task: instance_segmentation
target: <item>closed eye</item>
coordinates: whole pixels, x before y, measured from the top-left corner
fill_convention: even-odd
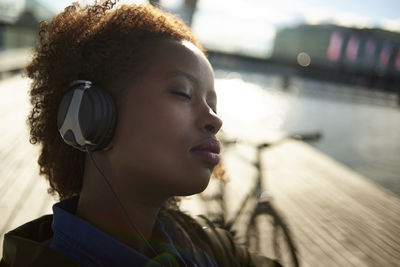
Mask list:
[[[179,96],[183,97],[189,100],[191,100],[191,96],[183,92],[177,91],[173,91],[172,93]]]

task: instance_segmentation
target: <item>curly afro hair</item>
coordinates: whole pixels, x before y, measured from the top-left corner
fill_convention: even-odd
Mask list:
[[[115,81],[122,77],[125,71],[130,71],[141,68],[140,47],[144,45],[144,41],[165,39],[176,40],[188,40],[204,51],[189,28],[179,19],[150,5],[122,5],[115,8],[115,1],[103,1],[92,5],[80,6],[77,2],[67,7],[63,12],[52,18],[50,22],[40,22],[39,42],[32,60],[25,70],[27,76],[32,79],[30,94],[30,100],[33,107],[27,121],[30,127],[30,142],[34,144],[41,143],[41,151],[38,161],[40,168],[40,174],[45,176],[50,185],[49,193],[58,195],[61,200],[78,194],[81,190],[84,167],[85,153],[75,149],[64,143],[57,130],[57,109],[62,97],[69,89],[69,85],[72,81],[80,79],[91,80],[95,85],[108,91],[117,103],[119,95],[118,86],[109,86]]]

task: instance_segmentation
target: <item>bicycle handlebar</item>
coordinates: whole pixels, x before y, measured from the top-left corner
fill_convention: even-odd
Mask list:
[[[322,138],[322,133],[320,132],[313,132],[315,133],[298,134],[294,134],[289,137],[296,140],[306,141],[310,142],[317,141]]]

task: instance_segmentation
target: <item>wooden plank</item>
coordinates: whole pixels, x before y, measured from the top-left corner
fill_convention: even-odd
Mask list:
[[[336,205],[347,204],[343,207],[348,208],[350,204],[353,210],[364,213],[363,216],[370,216],[373,223],[377,225],[382,224],[388,226],[388,230],[393,231],[388,237],[390,238],[391,234],[397,234],[400,226],[399,209],[400,203],[397,197],[390,193],[380,189],[375,184],[372,188],[370,182],[349,171],[347,174],[347,181],[339,181],[343,173],[339,173],[340,176],[337,178],[335,183],[331,183],[327,182],[327,179],[320,179],[322,173],[314,172],[314,174],[306,174],[303,172],[304,179],[300,180],[300,184],[308,186],[307,190],[314,189],[312,186],[318,186],[321,190],[314,192],[310,192],[313,194],[323,194],[320,198],[329,198],[329,201],[336,201]],[[381,205],[377,207],[373,205],[370,200],[373,196],[376,199],[382,198],[383,195],[387,195],[387,199],[391,199],[394,201],[385,202],[385,208]],[[355,180],[362,181],[369,186],[368,190],[362,189],[361,191],[359,185],[351,185],[351,180]],[[335,179],[335,175],[331,168],[325,168],[323,177]],[[360,191],[365,195],[371,195],[367,198],[363,197],[357,197],[353,195],[360,195]],[[343,189],[339,187],[345,183],[347,188]],[[293,186],[293,180],[291,177],[290,182]],[[299,172],[297,171],[296,175],[300,176]],[[303,165],[301,161],[297,164]],[[299,191],[299,187],[297,187],[297,194]],[[363,202],[359,200],[363,198]],[[380,195],[376,193],[381,192]],[[336,165],[335,169],[338,169]],[[287,187],[285,190],[289,190]]]
[[[3,228],[4,229],[4,233],[10,230],[31,220],[35,219],[44,214],[48,214],[52,213],[51,208],[48,204],[54,202],[53,198],[46,194],[46,189],[48,186],[44,179],[36,174],[31,174],[32,176],[30,187],[25,188],[24,192],[19,199]]]
[[[305,224],[320,236],[325,231],[325,243],[320,245],[322,249],[335,243],[342,243],[343,249],[338,254],[343,255],[351,253],[355,266],[396,266],[400,261],[399,243],[400,237],[398,229],[400,215],[397,211],[399,207],[399,201],[397,197],[364,179],[336,163],[330,164],[332,160],[322,156],[300,143],[291,142],[284,146],[278,147],[273,151],[268,151],[269,166],[268,164],[269,183],[279,206],[287,215],[290,221],[303,222],[293,226],[297,235],[300,230],[297,228],[306,228]],[[375,196],[380,205],[372,205],[370,199],[364,195]],[[308,232],[308,236],[316,237],[316,233]],[[382,208],[382,203],[386,204],[388,208]],[[298,155],[300,150],[303,155]]]
[[[348,237],[348,230],[339,228],[332,222],[332,218],[328,219],[322,214],[318,214],[315,210],[304,209],[304,206],[308,207],[308,203],[301,203],[297,205],[286,205],[282,207],[284,197],[280,197],[279,202],[281,205],[281,209],[286,211],[290,223],[295,220],[299,223],[293,225],[292,228],[298,240],[304,238],[312,239],[313,240],[318,239],[318,246],[313,248],[313,250],[307,252],[314,254],[321,250],[322,251],[327,251],[330,257],[333,257],[334,262],[343,262],[343,258],[350,262],[345,264],[341,264],[341,266],[361,266],[358,264],[368,262],[369,264],[373,263],[379,264],[376,266],[385,266],[378,263],[386,262],[386,260],[379,258],[378,262],[362,249],[359,242]],[[300,238],[297,233],[300,231],[306,232]],[[334,248],[334,252],[330,249]],[[288,207],[293,206],[292,209]],[[296,200],[300,200],[297,197]],[[301,252],[306,253],[306,251]]]
[[[316,206],[317,210],[325,211],[325,217],[337,216],[337,217],[341,214],[337,214],[334,209],[338,209],[338,207],[342,207],[341,212],[352,216],[342,216],[341,220],[346,220],[346,224],[349,224],[357,222],[354,218],[356,216],[361,218],[370,216],[370,213],[365,213],[362,206],[357,205],[348,198],[346,200],[346,196],[341,196],[337,194],[335,195],[336,197],[332,197],[326,194],[318,196],[318,192],[327,192],[327,189],[323,190],[318,190],[313,197],[310,193],[306,196],[312,201],[317,202],[312,206]],[[392,238],[392,234],[389,232],[382,232],[380,236],[374,240],[377,245],[383,241],[386,245],[391,245],[398,246],[398,242]],[[367,229],[381,225],[385,225],[386,231],[391,231],[394,229],[385,223],[383,219],[381,222],[377,221],[378,217],[372,217],[368,222],[371,226]],[[301,194],[296,194],[292,197],[302,197]],[[341,199],[340,201],[337,201],[337,197],[338,195]],[[332,204],[330,205],[323,202],[328,202]],[[322,206],[317,203],[324,203]]]
[[[38,168],[37,164],[38,148],[31,145],[28,140],[28,129],[25,122],[29,109],[29,103],[27,93],[27,80],[16,76],[0,82],[1,93],[3,97],[0,97],[0,136],[2,141],[0,145],[0,219],[0,250],[2,250],[2,242],[4,233],[28,221],[50,212],[54,200],[46,194],[46,190],[47,186],[43,178],[38,176]]]

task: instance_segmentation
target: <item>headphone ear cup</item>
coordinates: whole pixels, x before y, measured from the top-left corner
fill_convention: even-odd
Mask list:
[[[113,136],[116,124],[117,117],[115,104],[111,96],[106,92],[95,87],[88,81],[77,81],[78,83],[75,87],[65,94],[60,103],[57,116],[57,127],[64,141],[68,144],[84,152],[88,149],[94,151],[105,148],[110,142]]]
[[[113,99],[108,93],[93,86],[91,86],[89,90],[85,90],[82,100],[79,112],[79,124],[86,140],[94,145],[89,145],[89,149],[92,151],[100,150],[106,147],[110,143],[114,133],[116,122],[116,108]]]

